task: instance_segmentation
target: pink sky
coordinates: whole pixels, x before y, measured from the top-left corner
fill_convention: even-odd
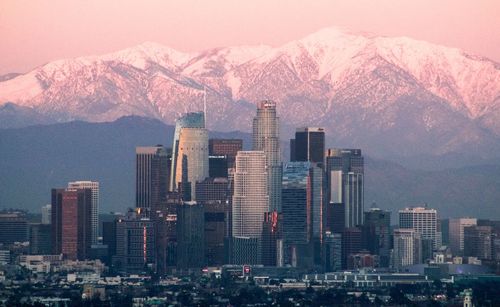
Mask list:
[[[345,1],[251,0],[247,1],[225,0],[141,1],[119,0],[114,1],[96,0],[77,1],[61,0],[40,1],[26,0],[0,0],[0,74],[11,72],[25,72],[37,66],[56,59],[106,53],[133,46],[146,41],[154,41],[184,51],[193,51],[222,46],[253,44],[265,44],[276,46],[301,37],[328,26],[339,26],[355,31],[364,31],[387,36],[407,36],[461,49],[471,53],[486,56],[500,63],[500,0],[411,0],[369,0]]]

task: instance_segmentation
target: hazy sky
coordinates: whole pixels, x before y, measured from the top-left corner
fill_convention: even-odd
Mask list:
[[[139,1],[123,0],[110,1],[100,0],[71,1],[67,0],[28,1],[22,0],[0,0],[0,74],[11,72],[25,72],[34,67],[56,59],[106,53],[139,44],[145,41],[154,41],[184,51],[192,51],[221,46],[252,44],[265,44],[277,46],[291,40],[297,39],[324,27],[339,26],[355,31],[364,31],[387,36],[407,36],[449,46],[458,47],[469,52],[486,56],[500,63],[500,0],[393,0],[356,0],[337,1],[310,0],[306,1],[290,0],[250,0],[246,1],[226,0]]]

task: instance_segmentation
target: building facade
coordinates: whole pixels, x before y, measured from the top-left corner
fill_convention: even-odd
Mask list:
[[[291,161],[308,161],[317,163],[321,168],[324,162],[325,146],[325,135],[324,128],[306,127],[302,128],[296,128],[295,138],[291,143],[291,153]]]
[[[422,249],[421,234],[413,229],[395,229],[393,233],[394,239],[392,257],[392,267],[396,270],[401,270],[405,266],[422,263]]]
[[[92,244],[98,244],[97,240],[99,232],[99,218],[98,220],[99,214],[99,182],[93,181],[77,181],[68,183],[68,188],[79,189],[90,189],[92,194],[92,207],[91,209],[92,213],[91,217],[92,239]]]
[[[449,241],[449,245],[453,254],[458,256],[462,256],[464,251],[464,228],[466,227],[473,226],[477,225],[477,218],[458,218],[456,219],[449,219],[449,236],[448,234]]]
[[[235,162],[236,156],[238,151],[243,151],[243,141],[240,139],[209,139],[209,155],[214,156],[227,156],[227,168],[235,168]]]

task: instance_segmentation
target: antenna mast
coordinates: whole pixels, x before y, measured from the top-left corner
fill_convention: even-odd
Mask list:
[[[207,115],[206,98],[206,87],[204,84],[204,90],[203,101],[204,105],[203,106],[204,116],[204,120],[205,128],[207,128]]]

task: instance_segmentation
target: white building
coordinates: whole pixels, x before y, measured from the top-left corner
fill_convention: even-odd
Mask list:
[[[434,209],[430,209],[423,207],[409,207],[399,211],[399,228],[409,229],[413,229],[420,233],[422,240],[432,240],[432,248],[437,249],[441,246],[438,246],[440,240],[436,237],[438,236],[437,225],[437,211]]]
[[[98,218],[99,210],[99,182],[95,181],[77,181],[68,183],[68,188],[79,189],[91,189],[91,198],[92,196],[91,209],[92,212],[91,217],[91,229],[92,244],[97,244],[98,232],[99,222]]]
[[[401,270],[402,267],[410,265],[422,263],[422,250],[421,237],[420,233],[412,229],[401,229],[394,229],[394,244],[392,256],[392,267],[397,270]]]
[[[42,214],[42,221],[41,219],[42,224],[51,224],[51,204],[46,204],[48,205],[43,206],[41,210]]]
[[[257,113],[253,120],[253,131],[252,138],[253,144],[252,149],[255,151],[264,151],[266,158],[266,164],[268,172],[269,204],[269,211],[276,211],[281,212],[282,166],[281,162],[279,132],[279,119],[276,113],[276,104],[271,101],[263,101],[258,104]]]

